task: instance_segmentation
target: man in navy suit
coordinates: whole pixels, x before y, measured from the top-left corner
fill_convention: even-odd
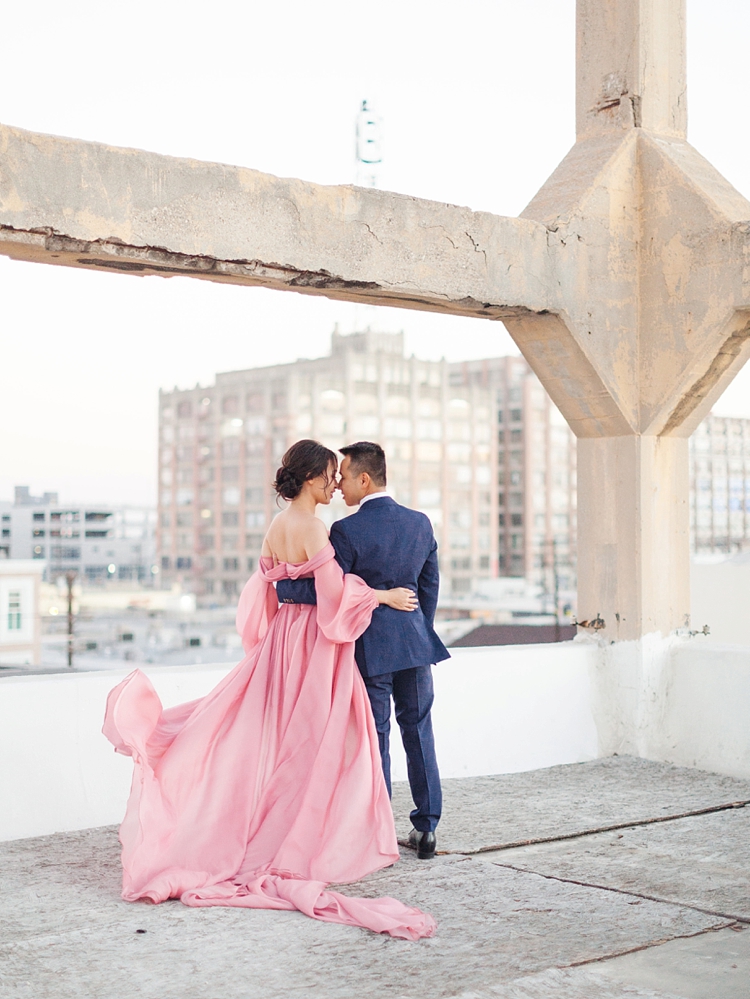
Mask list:
[[[356,514],[333,523],[330,537],[343,572],[356,574],[373,588],[409,587],[417,593],[419,608],[409,614],[381,605],[373,613],[371,624],[355,644],[355,656],[369,695],[379,739],[384,776],[391,794],[389,743],[392,698],[406,755],[408,777],[414,804],[409,842],[420,859],[432,859],[436,848],[435,830],[441,814],[442,800],[430,712],[433,701],[432,664],[451,657],[433,629],[439,582],[437,543],[428,517],[398,504],[386,492],[386,461],[383,449],[376,443],[360,442],[341,449],[340,489],[347,505],[361,507]]]

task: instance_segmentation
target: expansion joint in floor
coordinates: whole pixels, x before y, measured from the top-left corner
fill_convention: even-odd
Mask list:
[[[496,866],[513,870],[520,873],[533,874],[548,880],[615,893],[653,902],[686,908],[700,913],[728,921],[725,925],[734,924],[750,925],[750,917],[717,911],[686,902],[596,883],[583,881],[550,874],[496,861],[490,861]]]
[[[465,850],[437,850],[439,855],[460,855],[469,856],[535,845],[559,842],[581,838],[600,833],[635,828],[642,826],[670,822],[686,818],[742,808],[750,804],[750,799],[673,814],[588,828],[580,831],[558,835],[531,838]],[[407,840],[398,840],[403,845],[409,845]]]

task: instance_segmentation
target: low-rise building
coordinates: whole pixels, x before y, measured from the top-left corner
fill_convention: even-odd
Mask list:
[[[39,562],[45,581],[51,581],[72,571],[84,583],[91,584],[117,580],[152,585],[156,569],[155,554],[155,510],[143,507],[115,507],[107,505],[61,504],[56,493],[46,493],[40,497],[31,495],[28,486],[16,487],[14,502],[0,502],[0,558],[33,560]]]
[[[0,559],[0,666],[39,665],[41,657],[41,627],[39,611],[39,594],[42,572],[40,563],[26,559]]]

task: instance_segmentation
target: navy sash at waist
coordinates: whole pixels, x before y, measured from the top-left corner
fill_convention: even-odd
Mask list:
[[[277,597],[281,604],[317,604],[314,578],[302,578],[296,580],[286,579],[278,581],[276,585]]]

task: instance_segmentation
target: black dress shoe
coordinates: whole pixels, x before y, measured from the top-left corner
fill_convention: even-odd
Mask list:
[[[413,828],[409,833],[408,842],[409,847],[416,850],[418,859],[433,859],[436,851],[436,836],[434,832],[421,832]]]

